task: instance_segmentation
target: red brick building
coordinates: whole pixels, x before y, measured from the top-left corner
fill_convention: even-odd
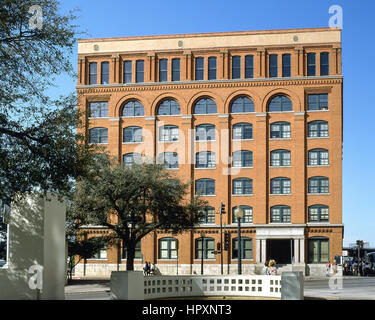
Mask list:
[[[200,273],[202,253],[205,273],[220,273],[221,255],[212,253],[220,242],[220,202],[225,205],[227,213],[223,215],[223,227],[228,234],[229,248],[223,251],[224,273],[237,272],[237,223],[233,213],[239,206],[243,213],[241,233],[243,273],[259,272],[265,261],[272,258],[285,270],[292,268],[302,270],[308,274],[322,272],[326,262],[341,253],[343,233],[342,212],[343,77],[341,73],[341,32],[338,28],[305,29],[152,36],[79,40],[78,46],[78,79],[77,92],[80,97],[79,108],[89,111],[85,129],[91,143],[101,143],[125,165],[141,159],[163,159],[169,168],[185,181],[192,181],[191,198],[200,193],[209,203],[203,222],[193,230],[176,237],[156,232],[143,239],[138,252],[137,267],[141,267],[142,260],[155,263],[162,273]],[[121,248],[111,248],[77,267],[77,273],[96,274],[108,274],[110,270],[124,269],[126,264]],[[99,235],[105,230],[94,226],[90,232]]]

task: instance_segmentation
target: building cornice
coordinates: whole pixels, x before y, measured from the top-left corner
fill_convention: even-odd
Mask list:
[[[80,85],[76,86],[77,91],[82,94],[89,93],[93,93],[97,94],[100,93],[123,92],[134,91],[179,90],[202,89],[225,88],[239,88],[254,87],[277,86],[283,87],[286,86],[300,85],[304,86],[313,85],[326,85],[343,84],[343,76],[326,76],[324,77],[306,77],[282,79],[282,78],[267,79],[235,80],[222,80],[198,82],[194,81],[190,81],[175,83],[158,83],[126,84],[92,85]]]

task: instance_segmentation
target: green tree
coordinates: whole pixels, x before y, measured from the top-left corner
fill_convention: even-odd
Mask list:
[[[82,143],[82,137],[76,134],[76,128],[80,123],[76,105],[76,97],[72,94],[55,98],[50,97],[50,90],[56,85],[59,76],[67,74],[75,78],[71,61],[71,57],[79,32],[74,22],[76,18],[73,11],[64,15],[60,13],[59,2],[55,0],[1,0],[0,5],[0,199],[9,203],[15,194],[36,190],[47,192],[63,193],[71,190],[75,178],[85,173],[85,168],[93,148]]]
[[[140,240],[151,232],[158,230],[175,234],[191,229],[202,217],[201,208],[207,203],[201,199],[194,197],[190,200],[189,189],[189,184],[183,183],[161,165],[152,163],[142,164],[136,164],[130,167],[125,167],[121,165],[112,165],[108,162],[92,170],[92,175],[79,181],[73,203],[72,209],[77,218],[82,223],[104,226],[111,230],[107,239],[116,242],[120,239],[127,248],[127,270],[134,270],[135,246]]]

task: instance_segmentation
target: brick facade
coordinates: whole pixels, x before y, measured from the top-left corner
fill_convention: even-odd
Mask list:
[[[251,258],[242,260],[245,272],[258,272],[266,259],[272,258],[267,255],[267,247],[272,239],[292,239],[293,263],[306,271],[306,266],[311,262],[312,238],[328,239],[329,257],[331,261],[336,254],[341,254],[343,233],[342,214],[342,147],[343,137],[342,114],[341,33],[338,29],[321,28],[317,29],[285,30],[121,38],[80,40],[78,52],[78,82],[77,89],[80,110],[88,110],[91,101],[108,101],[108,116],[101,118],[87,117],[85,134],[89,136],[89,128],[102,127],[108,129],[108,151],[122,161],[124,154],[134,152],[141,153],[144,159],[157,157],[162,151],[178,152],[178,169],[172,169],[183,181],[192,181],[191,196],[195,194],[194,181],[203,178],[215,179],[215,194],[204,197],[218,213],[221,201],[225,204],[227,213],[223,217],[223,224],[230,235],[231,240],[237,237],[237,225],[232,218],[232,208],[243,204],[253,208],[253,223],[243,223],[241,236],[251,239]],[[200,273],[201,260],[196,258],[196,240],[204,229],[207,237],[213,238],[215,249],[220,240],[220,214],[215,214],[215,223],[197,226],[194,230],[175,237],[179,242],[178,257],[179,273]],[[142,246],[143,261],[153,261],[163,273],[177,273],[177,259],[160,259],[158,240],[169,235],[156,232],[143,239]],[[125,264],[118,248],[110,247],[106,259],[101,260],[90,259],[85,267],[103,265],[103,274],[116,265],[120,270]],[[253,163],[251,168],[232,168],[229,157],[237,150],[250,150],[253,154]],[[216,140],[207,143],[194,141],[195,127],[201,124],[211,124],[216,126]],[[214,151],[216,156],[216,168],[194,168],[195,154],[200,151]],[[309,177],[327,177],[329,182],[329,192],[322,194],[308,194],[308,181]],[[291,166],[280,167],[270,166],[270,152],[279,149],[290,150]],[[252,178],[252,193],[248,195],[232,195],[232,180],[240,177]],[[268,107],[270,100],[279,94],[287,97],[292,103],[292,111],[282,112],[269,112]],[[237,141],[232,139],[232,125],[245,122],[252,124],[252,139]],[[324,205],[329,207],[329,220],[322,222],[309,222],[308,208],[313,205]],[[179,142],[160,142],[158,136],[161,125],[176,125],[179,130]],[[291,189],[289,194],[270,194],[271,178],[286,177],[290,179]],[[316,148],[328,150],[329,158],[328,165],[308,165],[308,151]],[[143,143],[123,143],[123,129],[130,126],[143,127]],[[231,113],[231,106],[237,97],[249,97],[254,105],[254,113]],[[314,120],[328,121],[328,137],[308,137],[308,124]],[[308,94],[328,94],[328,110],[308,110]],[[217,112],[212,114],[194,114],[195,103],[203,97],[212,99],[217,104]],[[290,222],[284,223],[271,222],[271,208],[278,205],[290,206]],[[270,138],[270,125],[276,122],[290,122],[290,138]],[[144,109],[144,116],[132,117],[121,116],[124,103],[134,100],[140,102]],[[158,106],[166,99],[176,100],[181,110],[179,115],[158,115]],[[232,258],[232,240],[229,251],[223,251],[224,272],[236,272],[237,259]],[[215,273],[220,271],[220,254],[216,258],[204,260],[205,272]],[[168,59],[168,82],[159,82],[159,59]],[[204,80],[195,80],[195,62],[197,57],[204,57]],[[135,83],[135,64],[137,60],[144,60],[144,82]],[[321,52],[329,52],[329,75],[321,75],[320,57]],[[282,54],[290,54],[291,60],[290,77],[282,77]],[[241,56],[240,79],[232,79],[232,56]],[[308,76],[307,53],[316,52],[315,68],[316,76]],[[272,53],[277,55],[277,77],[269,78],[269,57]],[[244,60],[247,55],[253,55],[253,78],[246,78]],[[172,81],[172,61],[175,57],[180,59],[180,81]],[[208,57],[216,57],[216,79],[208,80]],[[97,62],[97,84],[88,85],[90,62]],[[132,82],[124,84],[124,61],[132,61]],[[109,62],[109,84],[101,84],[101,62]],[[325,257],[320,257],[320,264],[324,265]],[[318,251],[322,253],[324,244]]]

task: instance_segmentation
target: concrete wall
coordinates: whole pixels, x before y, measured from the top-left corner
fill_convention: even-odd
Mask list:
[[[48,200],[37,194],[27,196],[18,198],[16,202],[12,204],[9,231],[9,251],[7,267],[0,269],[0,299],[13,299],[20,300],[41,298],[42,299],[64,299],[64,285],[66,276],[65,269],[65,225],[66,209],[65,205],[52,196]],[[43,267],[42,273],[29,273],[29,268],[36,265]],[[36,289],[31,289],[29,283],[37,283],[42,286],[39,297]],[[38,282],[32,280],[39,275]]]

